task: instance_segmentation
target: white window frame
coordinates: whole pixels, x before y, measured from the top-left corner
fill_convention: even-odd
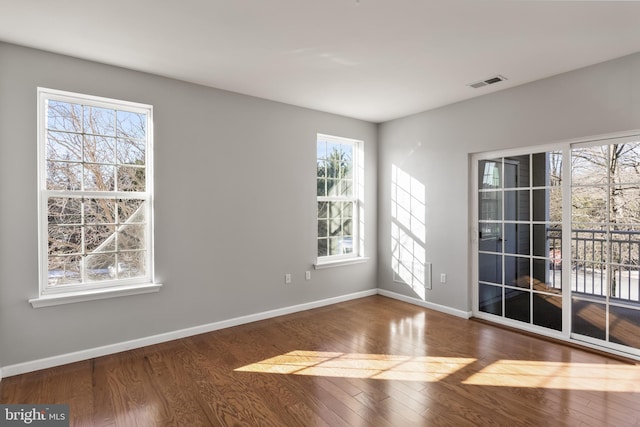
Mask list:
[[[39,289],[38,297],[28,300],[34,308],[128,295],[157,292],[162,285],[154,283],[153,242],[153,106],[144,104],[39,87],[37,91],[38,101],[38,212]],[[146,115],[145,168],[145,190],[137,192],[125,191],[47,190],[47,120],[48,104],[49,100],[66,102],[81,105],[137,113]],[[96,281],[83,281],[78,283],[53,286],[48,283],[48,198],[53,197],[86,198],[106,196],[118,199],[137,199],[145,201],[145,274],[132,278],[119,278]]]
[[[346,145],[351,145],[353,148],[353,156],[352,160],[353,164],[353,192],[352,196],[318,196],[316,193],[316,219],[315,223],[316,237],[315,241],[316,249],[316,262],[313,268],[318,269],[365,262],[367,259],[364,255],[364,214],[363,210],[364,186],[364,141],[318,133],[316,141],[316,146],[322,141]],[[353,224],[352,249],[351,253],[334,255],[320,256],[318,250],[318,241],[320,237],[318,234],[318,211],[317,204],[320,202],[349,202],[353,203],[353,215],[352,220]],[[316,157],[316,166],[318,159],[317,154]]]

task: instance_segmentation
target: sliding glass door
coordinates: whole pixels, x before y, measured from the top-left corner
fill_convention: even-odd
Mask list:
[[[542,152],[530,154],[494,158],[478,161],[478,311],[524,323],[560,331],[562,327],[562,310],[561,237],[562,203],[561,185],[562,179],[562,154],[558,152]]]
[[[640,301],[638,293],[640,286],[639,268],[640,238],[640,144],[631,140],[621,140],[614,143],[575,148],[571,152],[572,188],[572,265],[572,284],[571,291],[572,331],[587,341],[597,340],[609,343],[611,347],[624,346],[640,348]]]
[[[476,175],[474,249],[474,315],[494,321],[567,339],[581,340],[586,343],[640,356],[640,137],[625,137],[556,147],[550,150],[532,150],[528,153],[506,154],[497,153],[474,156]]]

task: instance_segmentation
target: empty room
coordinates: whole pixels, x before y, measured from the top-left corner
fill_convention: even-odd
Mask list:
[[[535,426],[637,426],[640,411],[640,1],[309,0],[60,1],[0,0],[0,425],[113,426]]]

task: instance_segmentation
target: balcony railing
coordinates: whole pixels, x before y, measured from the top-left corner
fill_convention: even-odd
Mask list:
[[[610,298],[621,301],[640,302],[640,231],[623,231],[615,230],[611,231],[592,229],[572,229],[571,288],[572,292],[585,295],[603,297],[607,295],[608,278],[610,278]],[[560,250],[562,241],[560,229],[547,229],[547,239],[549,246],[550,267],[553,271],[549,280],[554,288],[559,279],[557,275],[561,267]]]

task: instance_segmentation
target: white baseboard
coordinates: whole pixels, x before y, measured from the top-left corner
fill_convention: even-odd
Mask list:
[[[395,299],[416,305],[430,309],[463,318],[468,319],[472,317],[472,311],[467,312],[460,310],[454,309],[450,307],[437,304],[426,301],[416,298],[411,297],[383,289],[378,289],[378,294],[387,297]]]
[[[378,294],[378,288],[292,306],[234,318],[170,332],[113,344],[45,358],[6,366],[0,367],[0,381],[3,375],[7,377],[89,359],[156,344],[222,329],[293,313],[321,307],[346,301]]]

